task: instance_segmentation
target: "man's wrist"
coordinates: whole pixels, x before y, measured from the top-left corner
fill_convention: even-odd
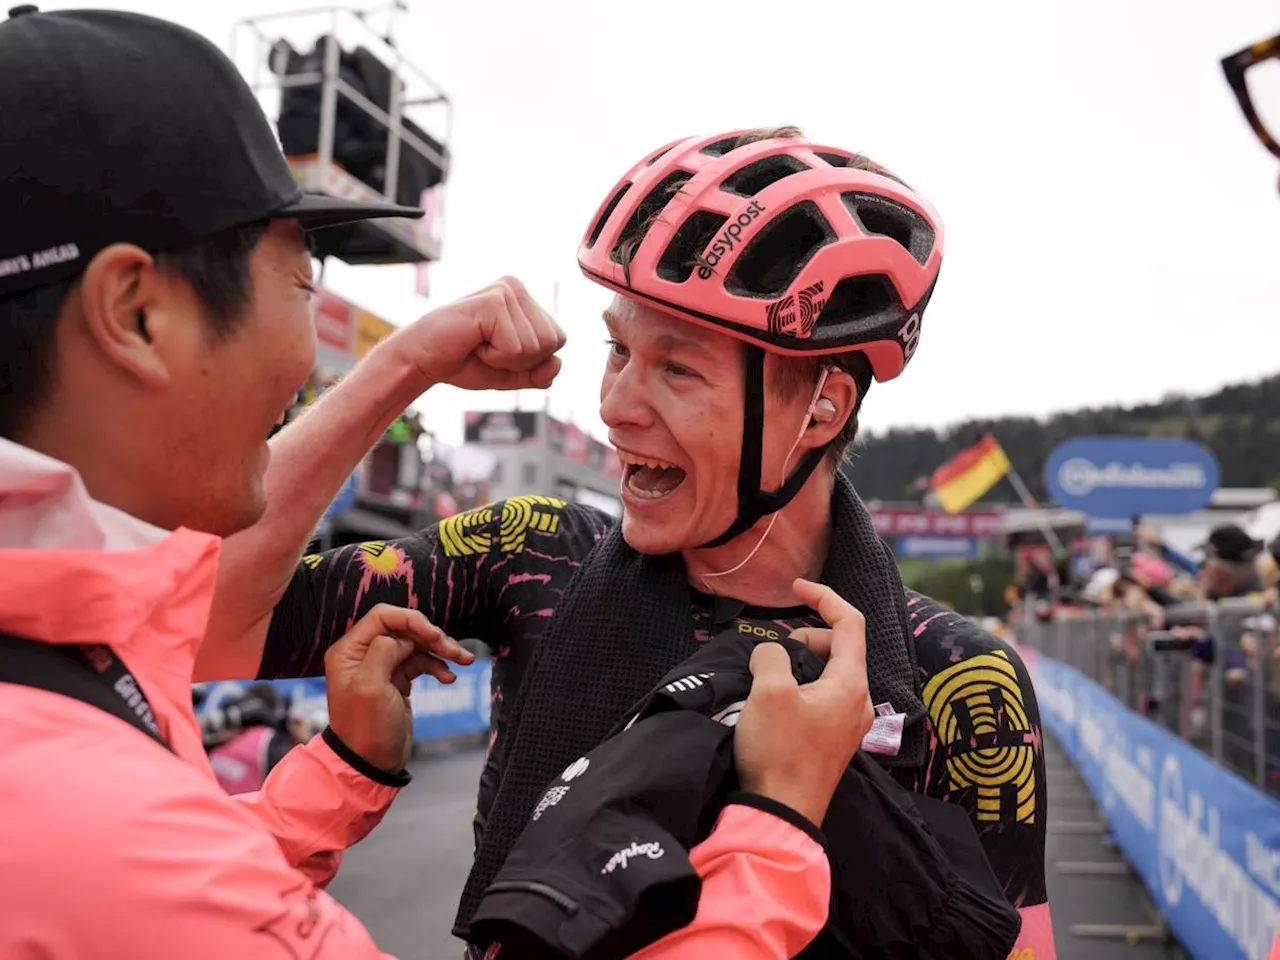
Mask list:
[[[408,784],[412,778],[411,774],[403,768],[398,773],[389,773],[384,769],[370,762],[354,750],[333,731],[332,727],[326,727],[320,736],[339,758],[359,773],[371,780],[383,785],[399,788]]]
[[[819,825],[823,822],[833,791],[829,791],[823,796],[816,789],[807,789],[802,785],[793,781],[789,782],[754,783],[750,784],[743,782],[742,787],[744,792],[770,800],[794,811],[810,822]]]
[[[377,345],[357,368],[353,376],[363,369],[387,390],[393,407],[404,410],[437,383],[426,375],[410,350],[394,335]]]

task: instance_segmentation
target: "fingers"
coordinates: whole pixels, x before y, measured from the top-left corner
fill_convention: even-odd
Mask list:
[[[750,697],[758,701],[771,699],[780,696],[793,695],[798,688],[792,672],[791,661],[785,649],[781,644],[772,642],[761,642],[752,653],[749,666],[753,679]]]
[[[565,334],[556,322],[531,296],[519,280],[508,276],[497,282],[483,294],[486,299],[481,305],[485,344],[477,350],[481,360],[495,370],[524,371],[536,370],[565,343]]]
[[[406,682],[410,682],[420,676],[429,676],[441,683],[446,684],[453,683],[457,678],[447,664],[436,657],[418,652],[408,657],[400,667],[400,672],[405,676]]]
[[[372,679],[374,683],[384,683],[394,678],[400,671],[400,667],[414,652],[413,643],[384,634],[373,637],[360,664],[361,672]]]
[[[356,623],[343,639],[342,643],[358,660],[377,636],[384,635],[405,638],[413,646],[442,658],[466,665],[474,661],[474,656],[427,619],[421,611],[379,603]]]
[[[816,655],[825,660],[830,656],[832,637],[833,632],[829,629],[813,627],[799,628],[791,634],[791,638],[804,644]]]
[[[827,665],[822,674],[822,680],[836,680],[855,688],[866,688],[866,654],[865,619],[859,611],[828,587],[798,578],[792,587],[801,601],[814,608],[831,627],[830,646]]]

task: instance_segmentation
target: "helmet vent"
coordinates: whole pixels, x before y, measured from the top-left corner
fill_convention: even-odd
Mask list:
[[[743,250],[726,281],[726,289],[735,294],[767,298],[780,296],[787,290],[803,268],[819,249],[835,239],[835,233],[816,205],[809,200],[794,206],[765,225]]]
[[[588,249],[593,248],[608,220],[632,185],[629,181],[621,185],[606,207],[593,228],[586,245]]]
[[[692,178],[693,174],[683,170],[676,170],[669,174],[652,189],[639,204],[628,221],[611,253],[611,257],[614,262],[623,263],[624,259],[622,252],[624,248],[636,245],[636,241],[642,241],[653,221],[683,184]]]
[[[672,238],[657,267],[657,273],[662,279],[672,282],[682,283],[689,279],[696,264],[695,257],[705,249],[720,228],[726,223],[728,218],[711,211],[697,211],[685,220]]]
[[[818,327],[873,319],[877,320],[901,309],[901,302],[890,279],[880,273],[845,278],[835,285],[816,323]]]
[[[886,236],[894,240],[910,253],[921,265],[925,264],[933,248],[935,237],[934,232],[922,215],[908,207],[893,200],[874,194],[850,192],[842,195],[842,200],[867,234]]]
[[[651,166],[661,158],[671,151],[677,144],[673,144],[660,150],[647,160],[645,165],[646,167]]]
[[[699,152],[706,155],[717,157],[721,157],[735,149],[739,138],[735,137],[732,137],[720,140],[703,147]]]
[[[721,190],[745,197],[753,197],[771,185],[789,176],[811,169],[799,160],[791,156],[783,154],[760,159],[749,164],[732,174],[721,183]]]

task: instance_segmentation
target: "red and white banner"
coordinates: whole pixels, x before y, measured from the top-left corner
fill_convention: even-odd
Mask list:
[[[944,511],[919,508],[882,508],[869,511],[877,532],[881,537],[896,536],[925,536],[936,537],[997,538],[1001,536],[1002,513],[995,511],[979,511],[949,514]]]

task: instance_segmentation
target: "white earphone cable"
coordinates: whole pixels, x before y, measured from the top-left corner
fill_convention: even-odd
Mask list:
[[[782,483],[786,482],[787,472],[792,457],[798,448],[812,420],[820,396],[831,368],[824,367],[816,385],[799,432],[784,462],[781,473]],[[770,535],[779,514],[775,511],[771,516],[768,524],[756,544],[742,561],[728,570],[700,575],[700,579],[705,580],[727,576],[737,572],[753,559]]]

